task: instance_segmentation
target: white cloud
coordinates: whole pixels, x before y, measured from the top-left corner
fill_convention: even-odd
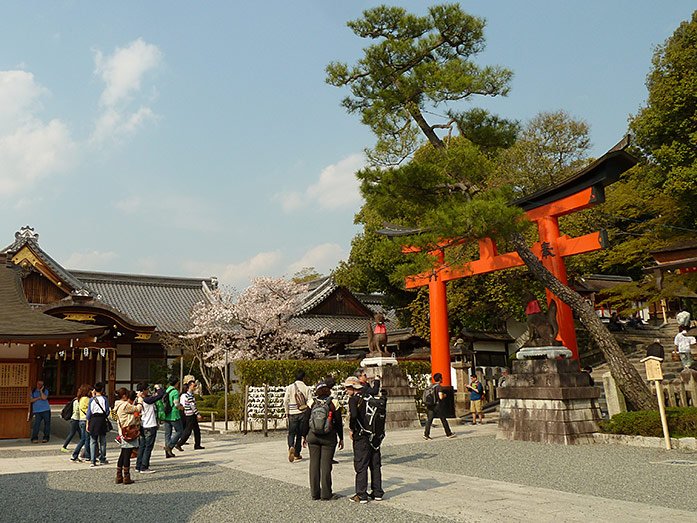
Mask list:
[[[254,277],[274,275],[278,274],[281,270],[281,266],[282,256],[280,251],[270,251],[268,252],[261,252],[247,259],[237,263],[224,264],[220,264],[190,261],[183,263],[183,269],[192,276],[203,277],[217,276],[220,281],[224,284],[239,289],[246,288]]]
[[[68,170],[74,164],[76,147],[66,124],[57,118],[46,122],[40,119],[37,114],[42,110],[41,98],[49,94],[47,90],[37,83],[32,73],[20,70],[0,71],[0,195],[11,195],[29,188],[40,179]]]
[[[307,267],[314,267],[320,274],[327,274],[332,271],[340,260],[344,258],[345,254],[341,246],[334,243],[324,243],[311,248],[298,260],[289,266],[289,274],[291,275]]]
[[[142,89],[142,84],[146,75],[159,67],[162,61],[162,54],[158,47],[139,38],[123,48],[117,48],[111,55],[106,56],[99,50],[95,51],[95,74],[104,82],[105,86],[100,98],[101,112],[97,119],[91,139],[91,143],[101,143],[109,139],[117,140],[122,137],[133,133],[145,123],[158,118],[149,106],[142,105],[135,111],[131,106],[135,97]]]
[[[359,183],[354,173],[366,165],[363,154],[353,154],[338,162],[324,168],[320,174],[318,180],[303,191],[292,191],[276,194],[273,199],[280,202],[284,212],[291,212],[304,207],[315,205],[323,209],[331,210],[342,208],[349,208],[357,206],[361,200],[359,189]]]
[[[89,250],[87,251],[82,251],[74,252],[69,256],[64,265],[71,269],[94,270],[110,270],[112,261],[117,258],[117,254],[112,251],[105,251]]]
[[[117,49],[109,56],[105,57],[101,51],[95,51],[95,73],[100,76],[106,85],[100,99],[103,106],[112,107],[130,98],[133,94],[141,89],[141,85],[144,75],[159,66],[163,55],[157,46],[145,42],[142,38],[138,38],[126,47]]]

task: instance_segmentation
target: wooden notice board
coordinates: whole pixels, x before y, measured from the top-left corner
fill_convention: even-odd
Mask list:
[[[22,438],[27,437],[27,414],[29,410],[30,363],[25,361],[6,361],[0,361],[0,438]]]

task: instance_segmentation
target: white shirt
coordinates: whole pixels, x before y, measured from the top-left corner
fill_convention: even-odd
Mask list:
[[[683,332],[679,332],[676,336],[674,340],[674,344],[678,347],[678,352],[683,353],[690,353],[691,349],[690,346],[696,344],[697,342],[696,338],[692,336],[686,336]]]
[[[303,413],[297,408],[297,406],[295,395],[296,390],[303,394],[308,405],[310,400],[311,392],[310,388],[302,381],[297,381],[287,387],[284,396],[284,407],[289,415],[295,415]]]
[[[142,402],[143,409],[141,415],[141,424],[143,428],[153,428],[158,426],[156,407],[154,403],[150,404]]]

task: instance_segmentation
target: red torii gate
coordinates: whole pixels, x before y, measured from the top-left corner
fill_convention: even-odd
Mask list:
[[[600,250],[606,245],[605,231],[595,232],[576,238],[560,234],[558,222],[559,217],[594,206],[604,201],[606,186],[618,180],[621,174],[636,164],[637,160],[624,150],[629,143],[626,137],[621,143],[580,172],[559,184],[545,189],[513,203],[525,210],[526,218],[536,223],[540,240],[531,247],[533,251],[547,269],[564,284],[568,284],[564,257]],[[450,386],[450,356],[446,285],[447,281],[525,265],[516,251],[499,254],[495,243],[490,237],[479,240],[479,259],[457,267],[449,267],[444,261],[444,249],[458,242],[443,242],[429,253],[435,257],[436,263],[432,271],[406,277],[406,288],[429,287],[432,374],[441,373],[443,377],[443,385]],[[557,318],[559,326],[559,340],[572,351],[574,359],[579,359],[573,317],[571,308],[547,290],[548,305],[554,299],[557,304]],[[402,236],[414,231],[386,229],[380,232],[389,236]],[[418,248],[405,246],[401,249],[405,253],[420,252]]]

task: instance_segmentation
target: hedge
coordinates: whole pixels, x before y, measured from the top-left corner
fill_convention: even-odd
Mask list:
[[[306,373],[305,382],[310,385],[314,385],[328,375],[332,375],[338,383],[344,380],[354,372],[360,365],[360,360],[243,360],[235,363],[235,371],[242,386],[261,386],[265,384],[273,386],[284,386],[294,382],[296,372],[301,369]],[[430,363],[425,361],[403,361],[398,364],[408,376],[414,376],[430,373]]]
[[[637,411],[616,414],[609,420],[600,422],[600,430],[605,433],[659,437],[663,436],[662,426],[659,411]],[[697,407],[668,407],[666,411],[668,426],[671,437],[697,437]]]

